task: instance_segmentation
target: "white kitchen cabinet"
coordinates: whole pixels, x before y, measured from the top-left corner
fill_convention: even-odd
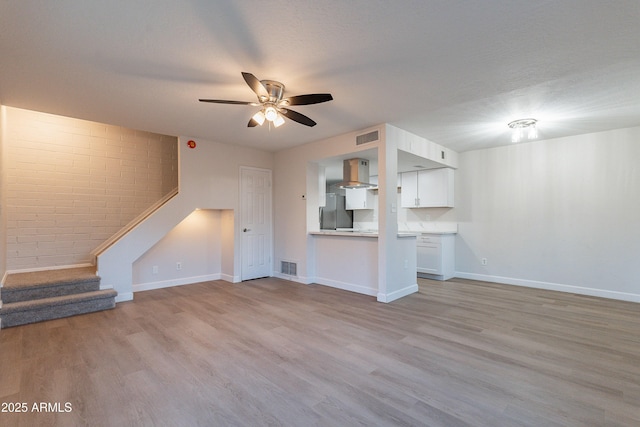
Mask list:
[[[454,170],[450,168],[439,168],[437,169],[421,170],[402,173],[401,206],[405,208],[438,207],[454,207]]]
[[[323,166],[319,166],[318,173],[318,201],[320,207],[326,207],[326,168]]]
[[[406,208],[411,208],[416,207],[418,196],[418,171],[413,171],[411,172],[405,172],[401,174],[401,207]]]
[[[449,234],[438,235],[434,234],[423,234],[417,237],[417,268],[418,276],[439,280],[447,280],[454,277],[455,267],[455,234]]]
[[[347,210],[374,209],[375,199],[373,191],[369,190],[365,188],[357,188],[355,189],[345,189],[346,195],[346,200],[345,207]]]

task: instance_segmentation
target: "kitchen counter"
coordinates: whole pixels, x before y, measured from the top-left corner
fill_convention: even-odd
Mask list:
[[[323,230],[317,231],[309,232],[310,235],[331,236],[359,237],[378,238],[378,231],[365,231],[361,230],[359,231]],[[416,232],[400,232],[396,235],[401,238],[408,237],[416,237],[422,233]]]
[[[411,232],[417,235],[427,234],[440,235],[457,234],[457,231],[452,230],[440,231],[427,231],[421,230],[423,231],[413,231]]]
[[[378,257],[388,249],[380,246],[381,240],[376,229],[368,230],[321,230],[308,232],[315,259],[314,283],[320,284],[376,297],[378,301],[389,302],[409,293],[417,291],[416,270],[416,249],[418,234],[400,231],[397,238],[391,238],[387,245],[393,247],[393,255],[386,267],[396,272],[393,282],[387,284],[387,276],[383,277],[384,285],[379,289],[380,283]]]
[[[409,231],[419,235],[424,234],[443,235],[454,234],[458,234],[458,224],[453,222],[438,222],[408,223],[404,222],[398,224],[402,232]]]

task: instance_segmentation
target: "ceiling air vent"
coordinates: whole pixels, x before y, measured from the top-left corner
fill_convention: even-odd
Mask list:
[[[356,138],[356,145],[360,145],[376,141],[380,140],[379,139],[379,132],[380,131],[376,130],[365,134],[359,135]]]

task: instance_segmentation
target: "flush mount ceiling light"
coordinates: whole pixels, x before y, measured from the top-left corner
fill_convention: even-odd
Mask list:
[[[521,119],[512,121],[507,125],[513,130],[512,135],[512,142],[516,143],[522,140],[526,130],[526,135],[528,140],[537,139],[538,135],[537,128],[536,129],[537,119],[528,118],[526,119]]]

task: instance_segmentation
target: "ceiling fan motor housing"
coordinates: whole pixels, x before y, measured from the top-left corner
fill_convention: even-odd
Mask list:
[[[260,99],[261,102],[268,102],[276,104],[282,99],[284,92],[285,86],[281,83],[276,81],[268,80],[261,80],[262,85],[264,86],[268,93],[269,97],[268,99]]]

